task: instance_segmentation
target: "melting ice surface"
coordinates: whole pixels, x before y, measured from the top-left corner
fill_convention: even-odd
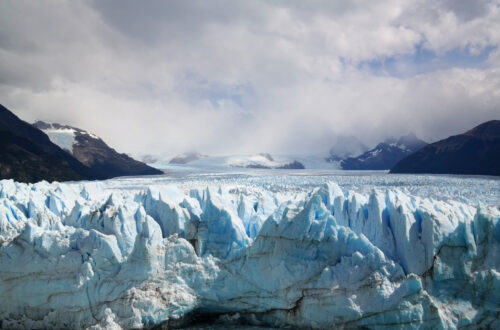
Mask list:
[[[192,315],[219,315],[223,320],[256,325],[321,328],[344,327],[414,327],[419,328],[500,327],[500,181],[496,179],[443,176],[400,176],[365,172],[356,174],[299,171],[297,175],[264,171],[233,172],[226,173],[173,173],[169,176],[117,179],[99,182],[21,184],[6,180],[0,182],[0,328],[144,328],[167,322],[170,326],[188,321]]]

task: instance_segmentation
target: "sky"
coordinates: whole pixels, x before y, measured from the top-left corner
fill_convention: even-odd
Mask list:
[[[290,1],[148,0],[55,0],[51,1],[3,0],[0,4],[0,102],[26,121],[42,120],[80,127],[98,135],[119,151],[138,156],[148,154],[166,157],[192,150],[215,155],[267,152],[278,154],[326,154],[331,147],[356,139],[370,147],[388,138],[413,132],[419,137],[430,142],[463,132],[485,121],[500,118],[500,1],[428,0],[332,1]]]

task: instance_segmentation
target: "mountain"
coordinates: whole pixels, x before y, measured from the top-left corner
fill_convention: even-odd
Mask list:
[[[188,152],[176,156],[169,161],[170,164],[186,164],[204,157],[208,157],[196,152]]]
[[[149,154],[142,156],[141,161],[144,163],[149,164],[154,163],[159,161],[159,160],[156,156]]]
[[[226,164],[231,167],[247,168],[260,169],[305,169],[304,164],[294,159],[275,159],[271,154],[267,153],[259,153],[259,154],[243,156],[232,156],[227,159]]]
[[[0,105],[0,179],[13,179],[19,182],[35,182],[43,180],[52,181],[61,181],[91,179],[103,179],[101,175],[83,164],[56,145],[50,141],[49,137],[41,131],[28,123],[23,121],[2,105]]]
[[[75,127],[53,123],[46,123],[42,121],[38,121],[32,125],[41,130],[47,134],[51,141],[66,150],[82,163],[90,168],[104,178],[108,178],[120,176],[151,175],[163,174],[163,172],[136,160],[125,154],[121,154],[110,147],[101,139],[97,136],[86,131]]]
[[[374,148],[364,153],[357,157],[350,157],[341,161],[341,167],[345,170],[383,170],[390,169],[399,161],[403,158],[411,154],[425,146],[427,143],[419,139],[413,134],[409,134],[396,140],[389,140],[379,144]]]
[[[336,162],[340,161],[349,157],[353,157],[361,154],[368,149],[359,139],[353,136],[340,135],[335,138],[334,146],[330,148],[329,155],[326,159],[326,161],[331,162]]]
[[[500,175],[500,120],[493,120],[484,123],[462,134],[452,136],[440,141],[431,144],[423,148],[417,152],[403,159],[392,168],[391,173],[425,173],[448,174],[494,175]]]
[[[171,159],[168,163],[168,165],[174,164],[179,165],[189,164],[190,167],[207,168],[237,168],[260,169],[306,169],[305,164],[298,160],[293,157],[283,156],[279,156],[275,157],[268,153],[262,153],[247,155],[214,156],[209,156],[194,152],[187,152],[179,155]],[[322,158],[322,162],[326,162]],[[162,166],[159,164],[154,164],[157,165]]]

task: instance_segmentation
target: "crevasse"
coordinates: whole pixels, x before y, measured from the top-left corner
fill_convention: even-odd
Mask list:
[[[463,203],[419,198],[394,190],[374,190],[367,195],[342,190],[337,184],[329,183],[308,192],[272,192],[266,188],[245,189],[208,186],[183,192],[173,185],[157,185],[145,190],[108,189],[105,183],[56,184],[39,183],[34,185],[0,181],[0,328],[142,328],[184,318],[194,313],[235,314],[243,321],[258,324],[317,328],[346,327],[383,327],[454,328],[466,326],[500,327],[500,211],[492,207],[474,207]]]

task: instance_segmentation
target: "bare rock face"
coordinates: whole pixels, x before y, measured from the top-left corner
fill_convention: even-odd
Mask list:
[[[66,150],[82,163],[86,165],[104,178],[108,178],[120,176],[151,175],[163,174],[163,172],[138,161],[123,153],[119,153],[115,150],[107,145],[104,141],[95,135],[87,132],[81,129],[65,125],[47,123],[39,121],[33,125],[46,133],[53,142],[59,145]]]
[[[50,181],[61,181],[91,179],[101,179],[105,177],[83,164],[72,156],[64,151],[58,146],[50,141],[49,137],[40,130],[21,120],[6,108],[0,105],[0,179],[13,179],[20,182],[35,182],[43,180]]]

